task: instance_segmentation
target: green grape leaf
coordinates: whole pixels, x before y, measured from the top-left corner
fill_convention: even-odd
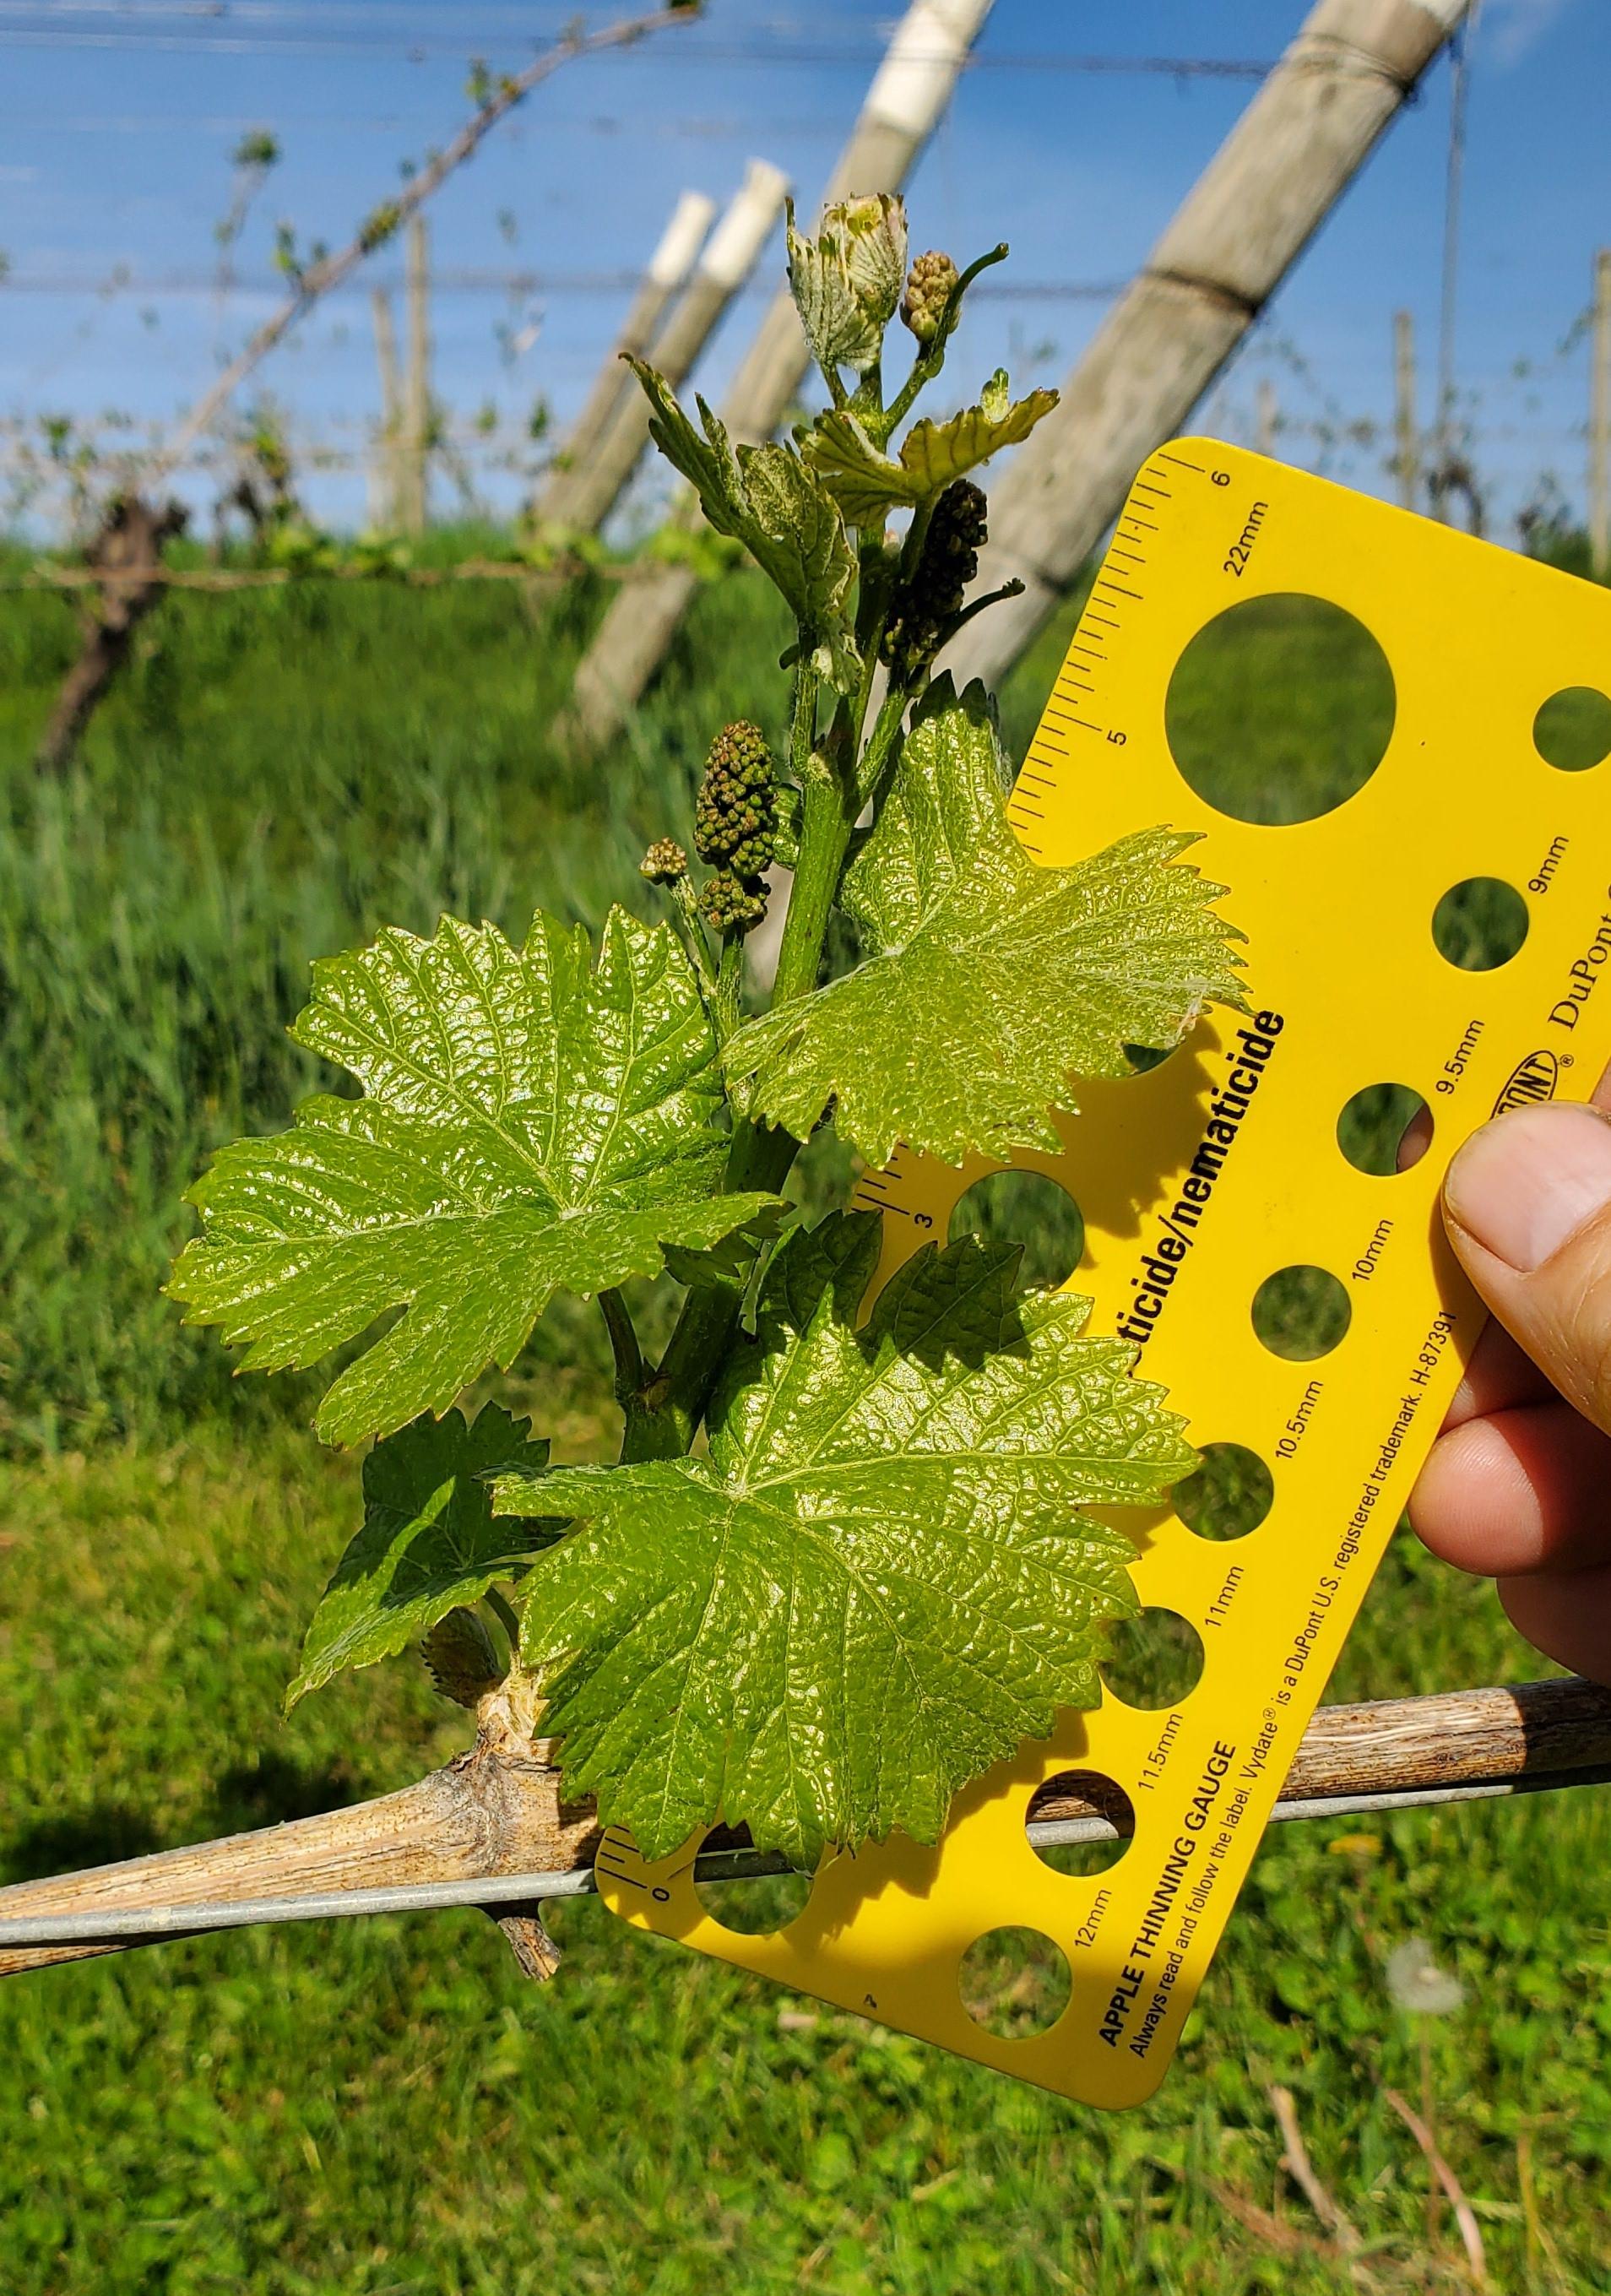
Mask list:
[[[953,480],[987,460],[1000,448],[1023,441],[1057,403],[1057,392],[1038,389],[1020,401],[1011,401],[1006,372],[999,369],[985,386],[979,403],[939,423],[924,417],[907,432],[896,458],[879,449],[859,421],[847,411],[830,411],[820,416],[801,439],[801,456],[853,526],[876,523],[893,508],[916,505],[934,497]]]
[[[733,448],[724,427],[702,398],[696,399],[704,434],[692,424],[663,378],[640,359],[630,362],[651,404],[650,435],[664,455],[696,488],[707,521],[718,532],[741,542],[788,602],[797,625],[817,634],[836,681],[849,691],[860,669],[844,611],[857,566],[841,513],[830,495],[790,448],[776,444]]]
[[[673,936],[612,910],[593,970],[588,937],[539,914],[519,950],[495,927],[443,920],[431,941],[388,930],[370,947],[315,964],[313,998],[292,1029],[297,1040],[355,1074],[365,1091],[358,1100],[320,1095],[303,1103],[289,1132],[227,1147],[191,1192],[204,1226],[177,1260],[168,1288],[198,1323],[217,1324],[230,1342],[250,1342],[242,1368],[272,1370],[315,1361],[395,1308],[408,1311],[336,1379],[319,1413],[319,1432],[336,1443],[396,1430],[427,1409],[439,1414],[490,1361],[506,1370],[555,1292],[592,1292],[662,1270],[664,1243],[707,1248],[777,1201],[767,1194],[718,1195],[729,1144],[713,1033],[690,967]]]
[[[315,1612],[306,1636],[299,1671],[286,1693],[287,1710],[345,1669],[367,1667],[424,1636],[457,1606],[476,1602],[495,1581],[519,1572],[563,1528],[556,1520],[494,1520],[490,1479],[493,1472],[536,1475],[547,1462],[548,1444],[529,1439],[529,1423],[489,1403],[470,1426],[456,1408],[439,1421],[424,1415],[375,1446],[364,1462],[364,1518]]]
[[[899,302],[906,269],[907,232],[904,203],[893,193],[872,193],[836,203],[825,212],[815,240],[796,230],[792,201],[788,205],[787,245],[789,285],[805,332],[820,368],[830,377],[846,365],[863,375],[879,359],[885,330]]]
[[[961,1784],[1052,1726],[1056,1709],[1094,1705],[1105,1624],[1134,1610],[1129,1540],[1075,1511],[1084,1505],[1153,1505],[1196,1460],[1157,1388],[1129,1376],[1133,1349],[1085,1332],[1090,1304],[1071,1295],[1016,1292],[1018,1247],[963,1242],[921,1250],[890,1279],[863,1331],[853,1320],[879,1253],[878,1216],[838,1215],[790,1238],[773,1265],[754,1341],[735,1342],[709,1406],[709,1456],[500,1478],[497,1506],[569,1515],[578,1525],[537,1558],[517,1591],[526,1663],[542,1669],[569,1790],[596,1793],[601,1817],[629,1827],[645,1857],[666,1855],[719,1816],[799,1862],[896,1827],[932,1842]]]
[[[1230,928],[1209,906],[1223,890],[1174,859],[1191,838],[1160,827],[1129,836],[1073,868],[1041,868],[1025,853],[1007,821],[1005,773],[990,701],[977,682],[959,700],[945,677],[936,681],[906,742],[884,810],[846,870],[840,898],[860,931],[864,962],[830,986],[744,1024],[727,1045],[729,1071],[755,1112],[805,1139],[833,1101],[836,1127],[871,1165],[883,1166],[899,1140],[956,1165],[971,1151],[1005,1159],[1018,1147],[1059,1148],[1048,1109],[1076,1110],[1070,1078],[1131,1074],[1124,1046],[1171,1047],[1212,999],[1240,1004]]]
[[[916,422],[902,442],[901,463],[920,498],[926,498],[1006,447],[1021,442],[1058,403],[1057,392],[1041,388],[1018,402],[1011,401],[1006,371],[999,369],[984,388],[980,402],[938,424],[926,418]]]

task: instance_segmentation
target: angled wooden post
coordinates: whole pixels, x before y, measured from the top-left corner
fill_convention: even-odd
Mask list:
[[[858,193],[900,190],[932,133],[989,14],[993,0],[914,0],[896,30],[823,195],[823,203]],[[575,725],[585,741],[606,741],[638,701],[663,658],[699,581],[687,568],[670,566],[624,590],[609,611],[576,675]],[[759,443],[778,430],[802,384],[810,355],[787,290],[774,297],[724,401],[723,416],[734,438]]]
[[[399,522],[398,451],[401,424],[401,388],[395,327],[389,294],[379,285],[372,289],[372,309],[381,392],[381,430],[377,450],[372,506],[372,521],[381,529],[393,530]]]
[[[426,219],[416,213],[408,225],[406,259],[406,292],[409,353],[404,382],[400,525],[410,534],[422,534],[427,521],[428,491],[427,472],[430,420],[429,396],[430,343],[429,306],[429,238]]]
[[[1394,314],[1395,441],[1394,469],[1400,506],[1411,510],[1417,506],[1419,488],[1420,439],[1418,416],[1413,320],[1411,311],[1402,309]]]
[[[980,562],[980,591],[1017,578],[1025,592],[969,624],[945,658],[958,676],[997,683],[1070,591],[1146,456],[1178,430],[1468,12],[1470,0],[1320,0],[1065,381],[1061,402],[991,490],[991,541]]]
[[[646,353],[672,300],[684,286],[716,214],[716,203],[702,192],[683,191],[639,283],[637,291],[561,450],[537,492],[533,506],[535,516],[541,521],[573,523],[567,501],[578,477],[585,472],[609,420],[629,390],[636,390],[624,357]]]
[[[748,279],[781,213],[789,186],[786,176],[768,162],[756,159],[749,163],[743,183],[711,236],[690,281],[654,342],[655,364],[675,389],[686,378],[733,299]],[[573,473],[564,496],[566,523],[591,532],[601,525],[629,481],[649,441],[650,404],[627,369],[622,368],[628,388],[621,396],[585,463]]]

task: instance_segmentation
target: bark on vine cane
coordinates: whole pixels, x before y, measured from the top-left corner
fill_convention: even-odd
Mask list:
[[[108,692],[126,662],[135,629],[163,595],[161,554],[164,545],[184,529],[188,513],[172,500],[159,508],[136,496],[117,498],[88,554],[88,565],[106,577],[84,619],[84,640],[80,653],[65,677],[35,758],[41,774],[60,772],[69,764],[96,708]]]

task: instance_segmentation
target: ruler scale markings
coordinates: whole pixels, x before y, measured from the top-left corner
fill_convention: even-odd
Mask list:
[[[1061,864],[1153,821],[1207,833],[1204,873],[1237,889],[1222,906],[1248,937],[1248,1003],[1273,1004],[1278,1049],[1181,1262],[1145,1358],[1198,1439],[1271,1444],[1310,1371],[1325,1382],[1326,1405],[1275,1469],[1270,1533],[1253,1533],[1231,1571],[1173,1518],[1150,1531],[1136,1592],[1213,1629],[1203,1685],[1164,1715],[1108,1702],[1031,1742],[961,1797],[936,1849],[893,1838],[819,1875],[809,1910],[783,1936],[740,1938],[703,1917],[689,1876],[663,1911],[635,1895],[623,1910],[693,1947],[1083,2103],[1119,2107],[1149,2096],[1167,2065],[1301,1736],[1481,1322],[1452,1264],[1431,1254],[1437,1171],[1551,1033],[1550,1005],[1596,926],[1559,877],[1515,957],[1492,972],[1443,972],[1427,951],[1428,911],[1445,888],[1435,824],[1473,811],[1502,876],[1507,854],[1520,882],[1544,817],[1583,853],[1611,849],[1611,768],[1565,776],[1487,738],[1497,711],[1525,728],[1544,696],[1574,682],[1599,685],[1611,644],[1611,595],[1237,447],[1190,439],[1160,450],[1135,483],[1009,801],[1023,851]],[[1474,1013],[1488,1016],[1479,1052],[1438,1108],[1440,1158],[1381,1180],[1343,1168],[1335,1115],[1364,1075],[1329,1003],[1329,955],[1359,899],[1356,877],[1337,860],[1337,823],[1250,828],[1211,811],[1181,780],[1164,739],[1161,708],[1181,645],[1223,601],[1215,487],[1239,481],[1270,501],[1262,571],[1271,588],[1338,593],[1377,636],[1404,694],[1404,734],[1350,803],[1345,828],[1371,869],[1380,932],[1359,955],[1358,1009],[1393,1008],[1405,1073],[1433,1076]],[[1253,1022],[1223,1013],[1204,1022],[1191,1059],[1089,1094],[1084,1115],[1066,1131],[1069,1193],[1109,1205],[1076,1284],[1107,1332],[1133,1311],[1135,1274],[1154,1227],[1133,1216],[1137,1154],[1157,1152],[1160,1203],[1200,1150],[1204,1115]],[[985,1928],[1018,1922],[1075,1943],[1071,2008],[1049,2032],[1009,2043],[975,2027],[956,2007],[959,1964]],[[1353,1325],[1324,1361],[1296,1365],[1258,1349],[1247,1312],[1257,1274],[1291,1259],[1346,1272],[1379,1216],[1398,1229],[1370,1285],[1348,1283]],[[1128,1855],[1097,1880],[1018,1871],[1025,1808],[1045,1779],[1088,1766],[1129,1792],[1138,1817]],[[995,1164],[972,1158],[957,1169],[899,1148],[882,1175],[862,1175],[851,1201],[889,1213],[880,1283],[925,1242],[943,1242],[961,1193]],[[1611,1052],[1611,1004],[1574,1008],[1576,1077],[1597,1072]],[[1145,598],[1111,578],[1134,536],[1163,531]],[[1129,731],[1125,771],[1072,740]],[[1075,714],[1098,689],[1078,672],[1101,676],[1106,724]],[[1173,470],[1203,477],[1207,495],[1171,493]],[[1100,611],[1122,600],[1144,605],[1139,622]],[[1289,866],[1273,873],[1265,860],[1279,835]],[[1059,1158],[1036,1152],[1025,1165],[1059,1175]],[[1400,1395],[1423,1396],[1407,1432]],[[1125,636],[1110,663],[1097,632]]]

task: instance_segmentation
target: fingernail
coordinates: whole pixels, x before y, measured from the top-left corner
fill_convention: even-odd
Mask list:
[[[1445,1201],[1455,1221],[1485,1249],[1519,1272],[1530,1272],[1548,1259],[1591,1217],[1611,1201],[1611,1119],[1580,1103],[1545,1103],[1509,1112],[1484,1126],[1458,1151],[1443,1183]]]

